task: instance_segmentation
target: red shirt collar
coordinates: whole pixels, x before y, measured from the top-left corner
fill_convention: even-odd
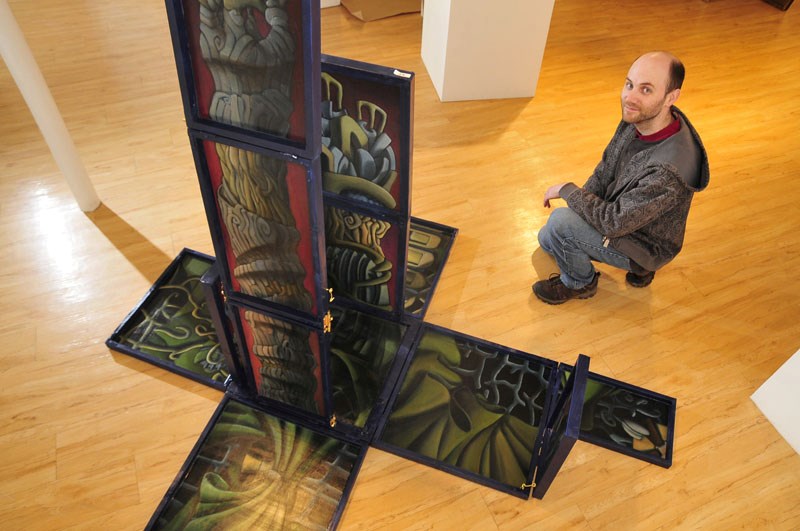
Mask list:
[[[675,118],[670,124],[658,132],[647,135],[641,135],[637,130],[636,137],[645,142],[658,142],[670,137],[679,131],[681,126],[679,119]]]

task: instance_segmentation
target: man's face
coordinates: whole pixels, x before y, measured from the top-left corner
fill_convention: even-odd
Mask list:
[[[621,94],[622,120],[638,126],[646,126],[649,122],[653,122],[668,113],[671,106],[677,97],[677,90],[666,93],[668,80],[669,62],[661,57],[644,56],[638,59],[630,68]]]

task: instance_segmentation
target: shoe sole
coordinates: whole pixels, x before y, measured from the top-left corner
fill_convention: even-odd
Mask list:
[[[551,300],[541,297],[534,289],[534,293],[539,300],[546,303],[550,305],[559,305],[569,301],[570,300],[579,299],[583,300],[591,298],[596,294],[596,291],[589,293],[588,292],[569,299],[554,301],[556,300]]]

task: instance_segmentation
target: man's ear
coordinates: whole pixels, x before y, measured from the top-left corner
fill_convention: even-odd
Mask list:
[[[669,106],[672,106],[678,99],[680,95],[681,91],[682,90],[678,88],[670,92],[667,96],[667,101],[669,104]]]

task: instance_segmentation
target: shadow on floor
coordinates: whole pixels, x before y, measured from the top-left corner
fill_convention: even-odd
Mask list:
[[[155,282],[174,257],[168,255],[150,241],[142,234],[117,214],[102,203],[95,211],[85,214],[106,237],[144,277],[152,283]]]

